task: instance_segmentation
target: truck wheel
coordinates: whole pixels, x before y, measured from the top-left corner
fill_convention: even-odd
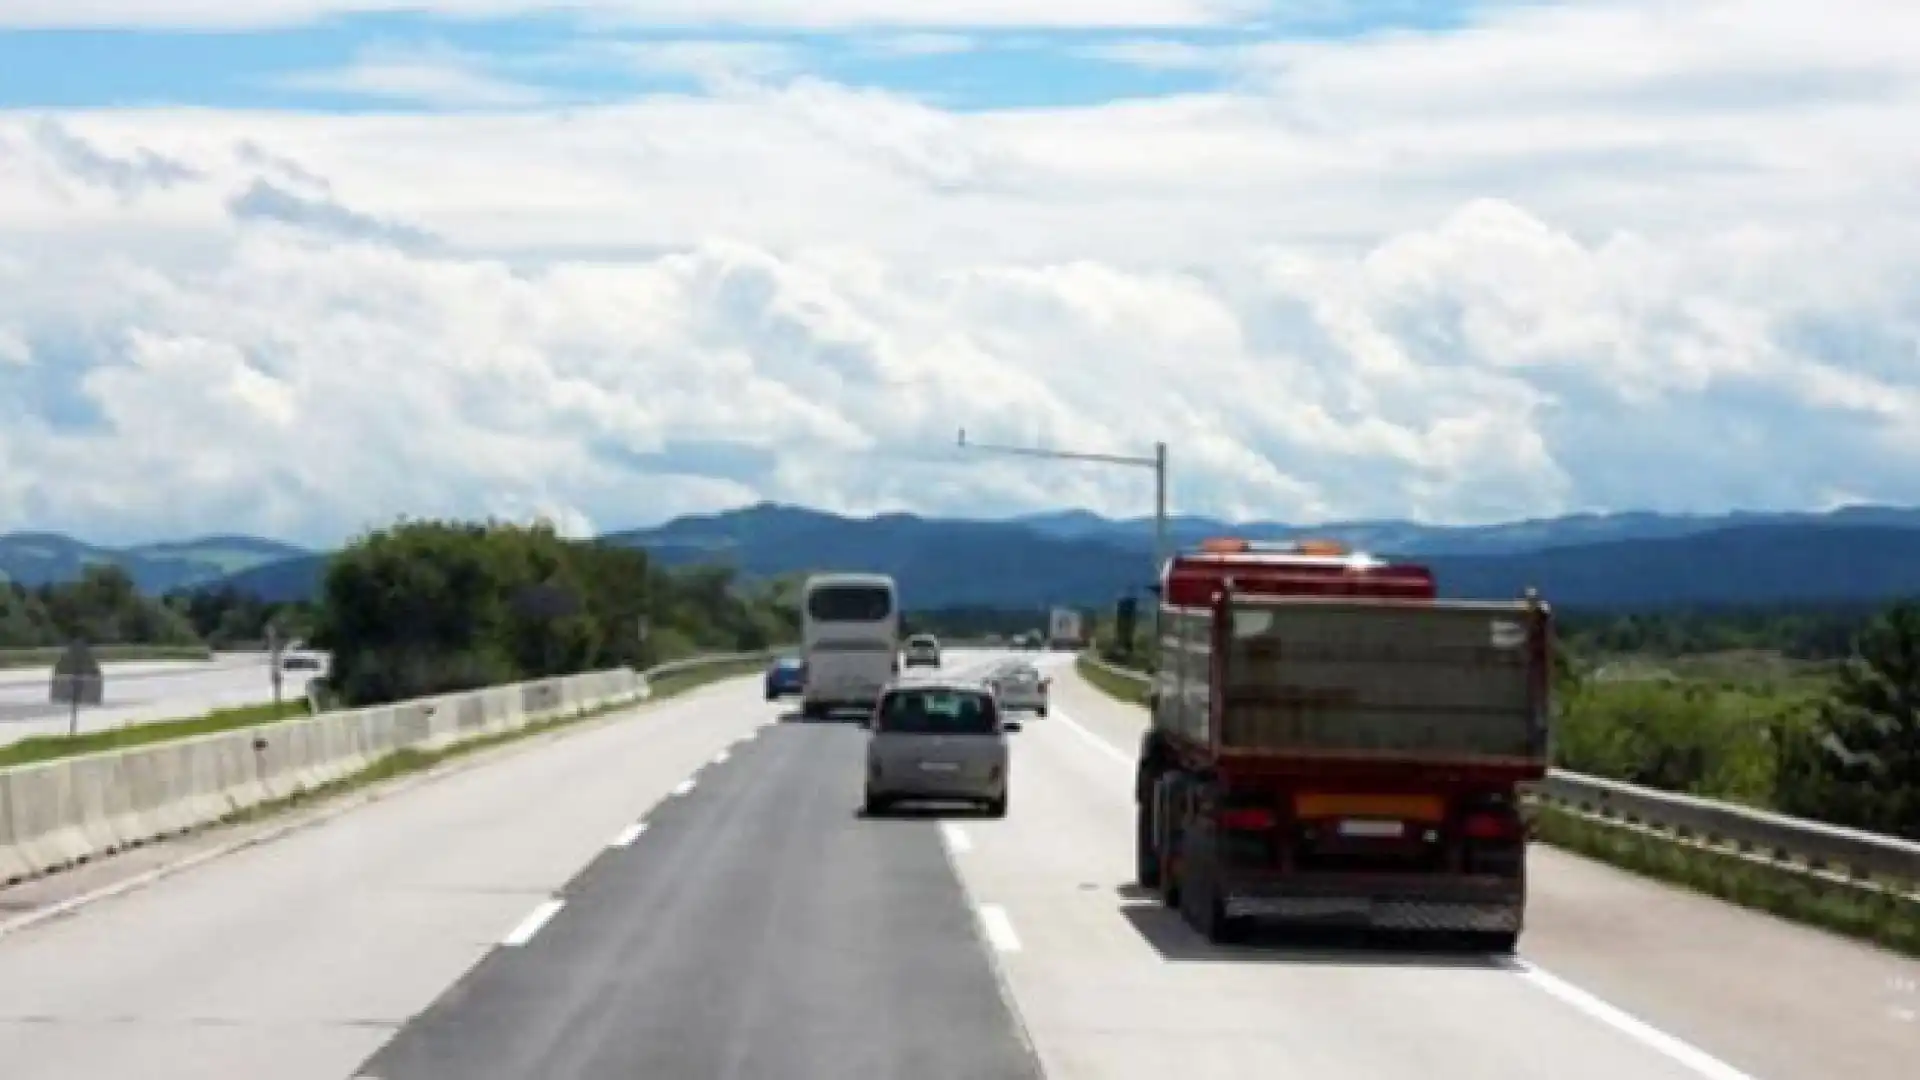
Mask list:
[[[1229,918],[1218,886],[1216,861],[1212,845],[1213,839],[1209,836],[1190,845],[1185,865],[1187,872],[1179,909],[1184,920],[1211,944],[1220,945],[1233,944],[1242,938],[1243,925],[1240,920]]]
[[[891,801],[869,789],[865,793],[863,811],[865,816],[870,817],[882,816],[888,809]]]
[[[1043,705],[1036,710],[1036,714],[1038,717],[1045,718],[1048,714],[1047,706]]]
[[[1136,874],[1139,886],[1147,890],[1157,889],[1160,884],[1160,865],[1158,853],[1154,846],[1153,820],[1149,803],[1138,804],[1136,815]]]
[[[1471,940],[1476,950],[1498,955],[1513,955],[1517,950],[1519,932],[1486,932],[1472,935]]]
[[[985,805],[985,809],[988,816],[994,818],[1005,818],[1008,808],[1008,795],[1004,793],[999,799],[989,800]]]

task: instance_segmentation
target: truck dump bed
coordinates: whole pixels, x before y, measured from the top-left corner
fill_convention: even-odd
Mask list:
[[[1188,702],[1205,705],[1174,710],[1180,734],[1224,756],[1485,766],[1543,775],[1548,762],[1547,691],[1550,681],[1550,623],[1543,609],[1522,601],[1503,603],[1242,596],[1235,596],[1218,610],[1217,633],[1184,635],[1181,679]]]

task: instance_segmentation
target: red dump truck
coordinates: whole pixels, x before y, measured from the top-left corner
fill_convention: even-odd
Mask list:
[[[1233,940],[1251,920],[1465,934],[1490,951],[1512,951],[1522,930],[1526,897],[1526,831],[1518,785],[1543,777],[1548,769],[1553,630],[1549,608],[1533,594],[1511,602],[1441,601],[1427,567],[1383,562],[1322,540],[1270,546],[1222,538],[1168,560],[1161,582],[1158,660],[1151,699],[1152,723],[1142,739],[1136,783],[1138,880],[1213,942]]]

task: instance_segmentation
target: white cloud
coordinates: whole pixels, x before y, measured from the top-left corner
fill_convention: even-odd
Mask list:
[[[600,108],[504,115],[333,117],[202,111],[68,114],[51,141],[37,117],[0,123],[0,321],[35,363],[0,368],[0,431],[0,517],[101,535],[244,528],[321,539],[397,512],[541,514],[610,528],[767,496],[847,509],[985,513],[1073,504],[1130,513],[1150,504],[1145,475],[959,455],[953,429],[982,439],[1133,453],[1169,441],[1180,509],[1301,519],[1385,515],[1451,520],[1515,517],[1599,506],[1819,505],[1835,496],[1920,502],[1920,145],[1888,135],[1920,126],[1920,93],[1874,33],[1825,27],[1830,5],[1806,5],[1807,26],[1769,12],[1730,34],[1702,1],[1581,24],[1587,51],[1555,53],[1569,24],[1522,11],[1469,33],[1312,45],[1235,92],[1091,108],[958,113],[811,80]],[[1528,73],[1527,34],[1565,71],[1557,84]],[[1758,71],[1774,93],[1701,92]],[[1499,94],[1501,74],[1552,95]],[[167,162],[157,173],[97,165]]]
[[[591,48],[594,54],[614,59],[648,74],[690,76],[710,86],[722,87],[755,82],[796,72],[804,66],[804,51],[796,47],[774,42],[727,40],[680,39],[661,41],[608,43]]]
[[[272,84],[288,89],[342,94],[441,107],[471,107],[480,108],[526,106],[549,99],[543,90],[503,78],[486,71],[482,58],[445,47],[424,48],[383,46],[366,50],[349,65],[333,70],[293,72],[275,77]]]
[[[820,28],[883,26],[966,27],[1163,27],[1216,25],[1255,17],[1270,5],[1264,0],[945,0],[905,3],[896,0],[571,0],[565,4],[549,0],[10,0],[0,7],[0,28],[82,27],[253,28],[307,24],[329,16],[371,13],[414,12],[465,18],[534,14],[559,10],[638,24],[682,27],[727,25]]]
[[[923,32],[888,35],[871,39],[864,43],[871,51],[894,56],[924,56],[957,54],[971,51],[978,45],[973,38],[961,34]]]

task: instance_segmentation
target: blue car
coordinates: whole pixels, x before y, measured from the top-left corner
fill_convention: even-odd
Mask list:
[[[768,668],[765,678],[765,700],[772,701],[789,694],[799,695],[804,687],[804,664],[798,657],[781,657]]]

